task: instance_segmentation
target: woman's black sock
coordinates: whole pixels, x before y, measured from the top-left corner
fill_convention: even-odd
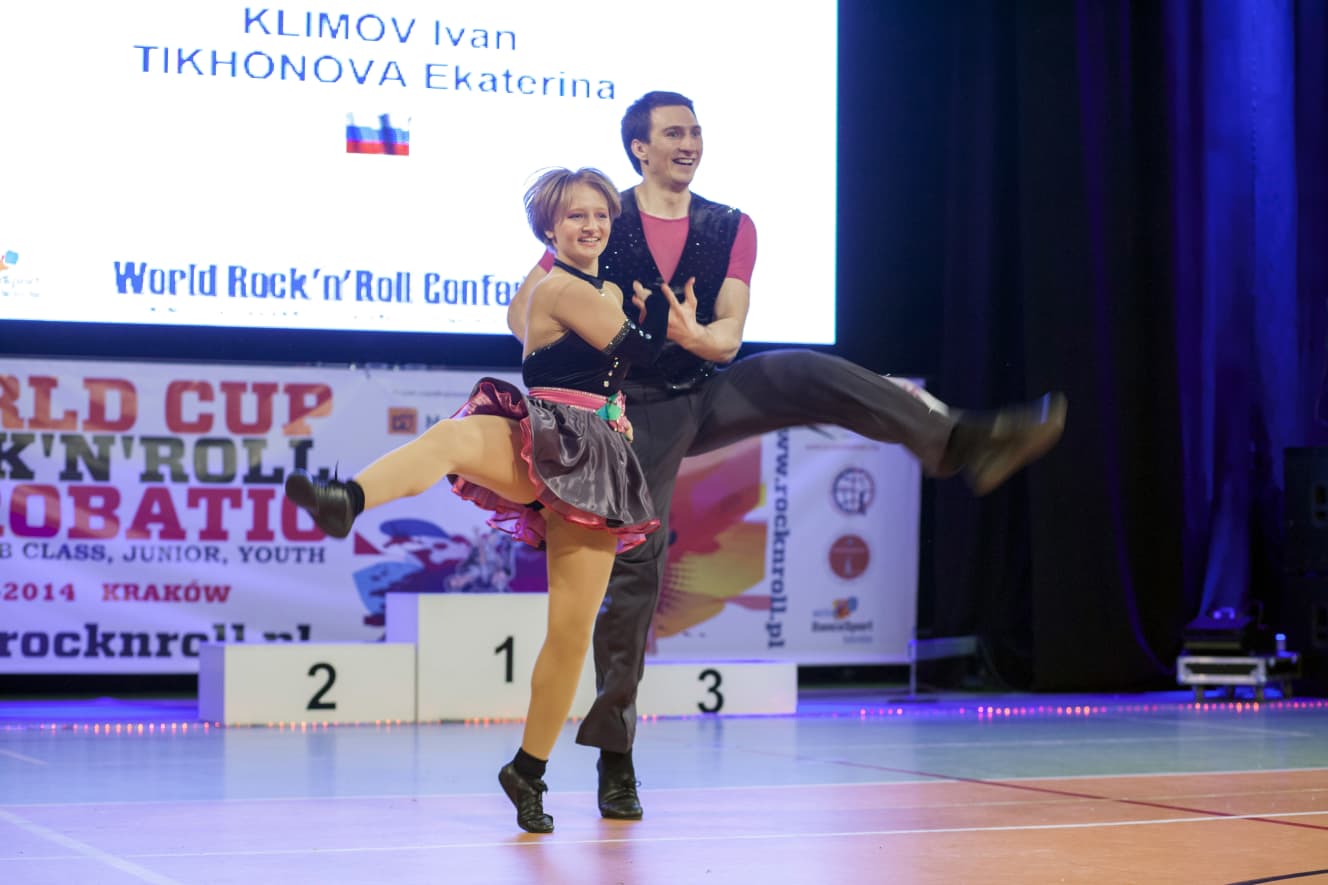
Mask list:
[[[541,779],[546,771],[547,761],[536,757],[519,748],[511,763],[517,772],[526,780]]]

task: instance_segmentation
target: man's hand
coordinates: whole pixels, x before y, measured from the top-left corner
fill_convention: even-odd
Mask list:
[[[647,307],[646,303],[653,291],[645,287],[638,281],[633,281],[633,295],[631,301],[638,309],[638,315],[636,322],[638,326],[643,325],[646,315]]]
[[[702,359],[722,363],[730,362],[738,353],[748,305],[749,290],[746,284],[735,278],[726,279],[716,302],[715,318],[710,324],[702,324],[697,319],[698,300],[694,292],[695,277],[686,280],[681,301],[667,284],[660,285],[669,313],[665,337]],[[642,325],[645,317],[645,302],[652,292],[637,281],[633,281],[634,294],[632,301],[639,308]]]
[[[683,298],[679,300],[667,283],[661,285],[668,302],[670,310],[667,335],[668,339],[692,352],[707,335],[705,327],[696,320],[698,302],[694,292],[695,277],[688,279],[684,285]]]

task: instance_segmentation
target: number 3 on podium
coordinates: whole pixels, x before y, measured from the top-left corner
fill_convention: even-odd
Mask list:
[[[699,673],[698,680],[704,683],[709,679],[709,683],[705,686],[707,694],[713,699],[710,703],[703,701],[696,703],[699,711],[705,713],[718,713],[722,710],[724,702],[724,696],[719,690],[722,683],[722,676],[719,670],[712,668],[706,668]]]

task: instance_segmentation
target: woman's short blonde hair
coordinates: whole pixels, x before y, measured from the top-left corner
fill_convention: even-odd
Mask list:
[[[611,219],[615,220],[621,214],[621,202],[618,190],[604,173],[595,168],[585,167],[573,171],[565,168],[554,168],[543,172],[525,193],[524,203],[530,227],[539,241],[549,246],[551,240],[547,232],[554,228],[557,217],[566,207],[571,188],[577,184],[586,184],[598,190],[605,198]]]

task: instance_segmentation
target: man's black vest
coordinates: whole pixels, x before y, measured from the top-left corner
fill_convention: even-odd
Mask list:
[[[739,210],[706,200],[692,193],[689,210],[689,232],[677,266],[669,285],[680,299],[687,279],[695,277],[694,290],[698,303],[696,317],[701,324],[713,321],[717,297],[726,275],[741,216]],[[633,188],[622,193],[622,214],[614,221],[608,245],[598,261],[601,277],[616,283],[624,294],[624,307],[635,320],[635,310],[631,302],[634,280],[654,288],[658,297],[664,297],[658,287],[663,279],[647,245]],[[639,383],[664,385],[676,389],[688,389],[707,377],[715,366],[669,341],[653,365],[633,365],[628,379]]]

